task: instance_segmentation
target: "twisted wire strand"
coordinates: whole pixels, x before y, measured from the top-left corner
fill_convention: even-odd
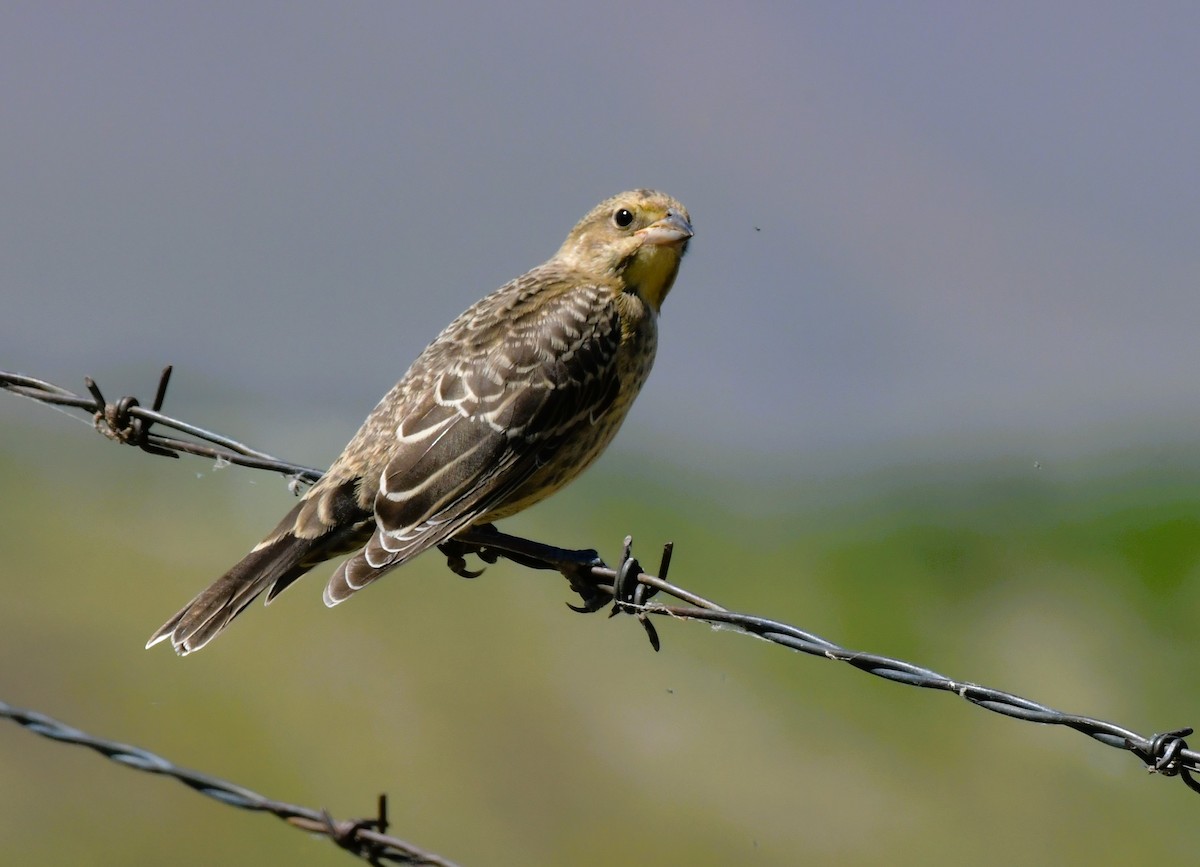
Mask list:
[[[326,836],[340,847],[372,864],[389,863],[427,867],[457,867],[452,862],[385,833],[387,827],[386,798],[381,795],[378,816],[370,820],[336,821],[326,812],[271,799],[246,788],[213,776],[178,766],[161,756],[138,747],[93,736],[39,712],[16,707],[0,700],[0,717],[10,719],[30,731],[49,739],[89,748],[111,760],[132,769],[175,779],[203,795],[237,808],[271,814],[304,831]]]

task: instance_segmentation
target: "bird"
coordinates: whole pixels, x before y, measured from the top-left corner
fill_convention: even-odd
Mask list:
[[[328,560],[350,554],[332,573],[322,597],[329,608],[430,548],[450,541],[456,533],[515,514],[561,489],[595,461],[613,439],[650,372],[657,348],[657,319],[694,232],[684,205],[662,192],[638,188],[604,200],[579,221],[551,259],[503,285],[459,314],[420,354],[397,384],[384,395],[328,470],[249,553],[160,627],[145,647],[168,641],[180,656],[197,651],[222,632],[247,605],[265,591],[267,603],[310,570]]]

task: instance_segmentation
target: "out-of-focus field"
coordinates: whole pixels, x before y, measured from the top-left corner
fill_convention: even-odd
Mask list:
[[[141,647],[151,631],[268,530],[290,502],[282,480],[197,459],[170,461],[115,447],[65,421],[26,422],[44,410],[9,405],[0,444],[2,587],[0,607],[0,697],[279,798],[350,817],[372,813],[376,793],[390,793],[393,833],[466,865],[759,864],[1194,864],[1198,798],[1177,781],[1148,776],[1135,758],[1072,732],[1000,718],[944,694],[896,686],[833,663],[697,624],[658,621],[664,650],[654,655],[633,619],[573,615],[562,603],[573,599],[559,578],[500,563],[475,582],[452,577],[438,555],[426,556],[331,612],[319,602],[324,568],[264,609],[256,604],[215,644],[187,660]],[[677,542],[672,579],[729,607],[781,619],[851,647],[904,657],[953,677],[1007,689],[1060,708],[1117,722],[1143,733],[1199,722],[1200,478],[1194,459],[1148,452],[1071,468],[1022,462],[913,468],[843,479],[734,481],[710,465],[689,476],[686,454],[660,466],[617,453],[551,502],[505,524],[505,529],[568,546],[598,546],[611,563],[626,532],[649,569],[665,539]],[[171,781],[131,772],[85,750],[45,740],[0,722],[0,862],[17,865],[350,864],[349,856],[266,817],[225,808]]]

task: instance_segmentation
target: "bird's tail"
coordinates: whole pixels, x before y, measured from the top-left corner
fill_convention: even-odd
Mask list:
[[[295,506],[269,535],[224,575],[193,599],[151,636],[146,648],[168,639],[177,653],[185,655],[203,647],[217,635],[257,596],[267,590],[267,602],[318,564],[328,559],[361,547],[371,535],[375,526],[373,513],[358,503],[357,494],[360,477],[334,477],[327,474]]]
[[[225,574],[197,596],[154,633],[146,644],[148,648],[168,638],[177,653],[185,655],[203,647],[225,628],[253,599],[270,587],[269,600],[308,571],[325,557],[310,557],[318,540],[299,538],[287,531],[267,538]]]

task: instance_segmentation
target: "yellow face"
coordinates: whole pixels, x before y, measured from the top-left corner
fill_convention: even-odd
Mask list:
[[[585,272],[617,279],[623,282],[626,291],[636,292],[657,312],[675,280],[681,259],[693,234],[686,208],[669,196],[652,190],[635,190],[612,197],[596,207],[576,225],[559,251],[558,258]]]

